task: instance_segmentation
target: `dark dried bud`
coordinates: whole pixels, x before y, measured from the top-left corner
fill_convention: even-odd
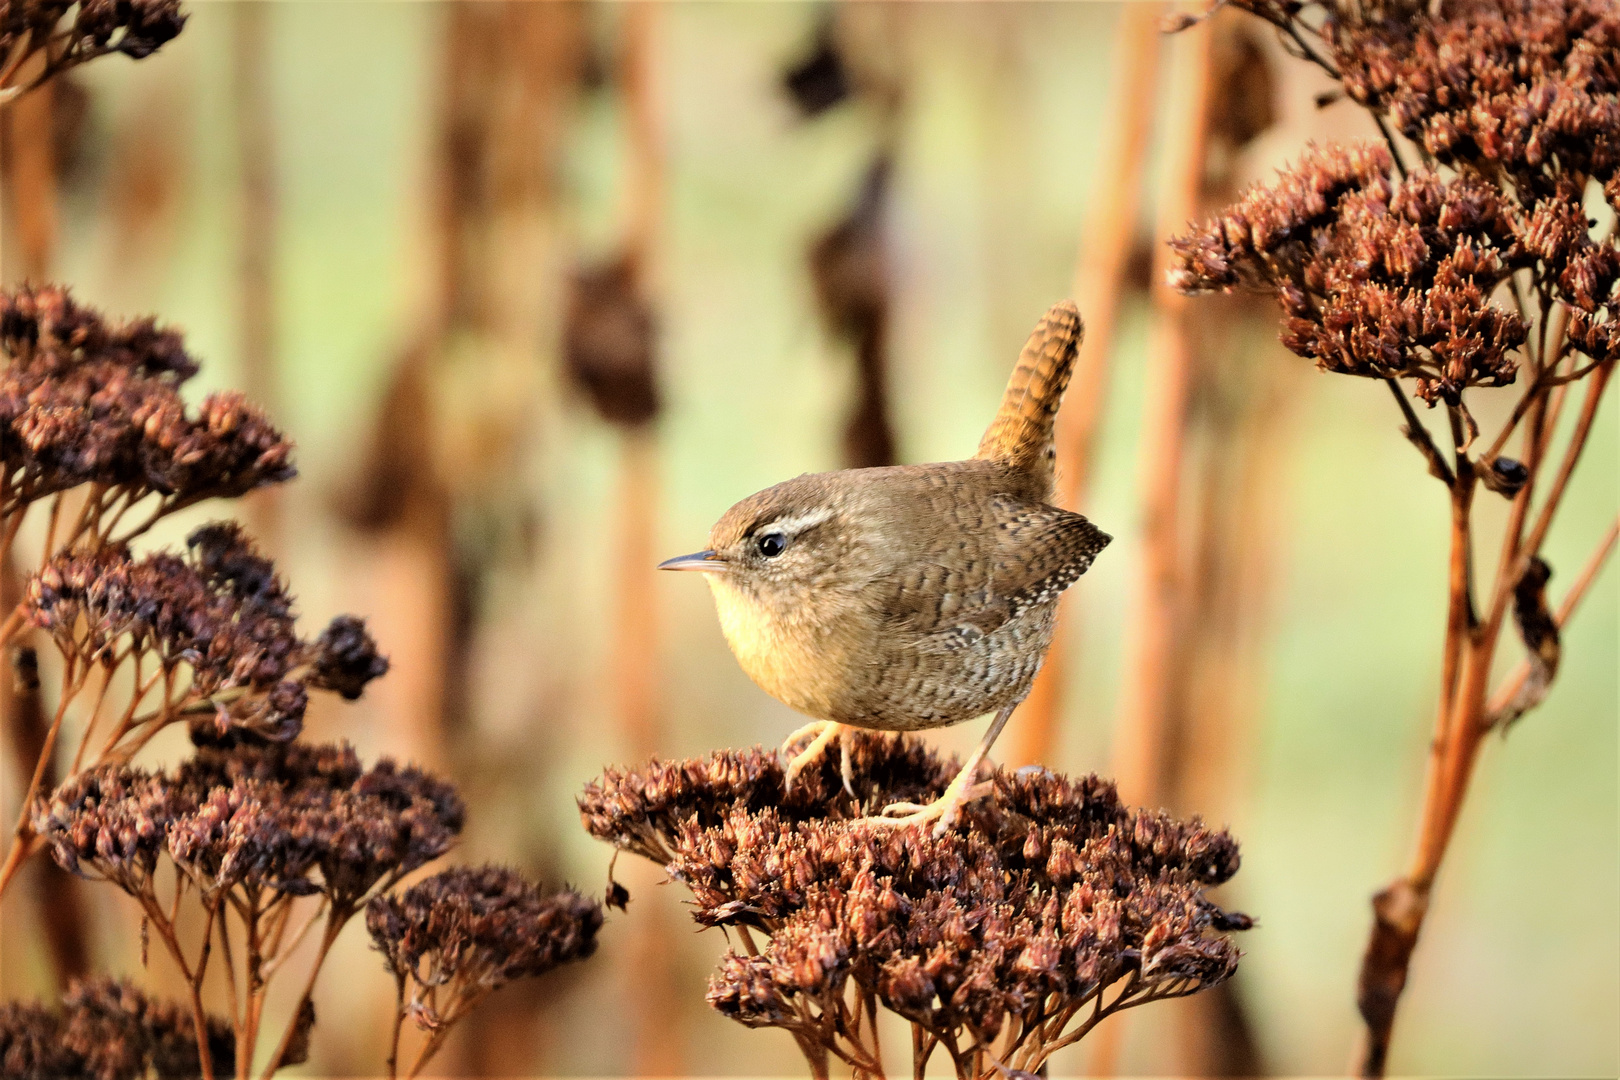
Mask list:
[[[853,89],[849,72],[838,47],[833,19],[827,18],[819,24],[810,52],[782,75],[782,84],[804,118],[814,118],[849,98]]]
[[[1490,462],[1489,467],[1480,473],[1480,479],[1487,488],[1510,499],[1517,495],[1529,478],[1529,471],[1523,463],[1513,458],[1497,457]]]
[[[351,615],[335,617],[315,643],[310,684],[320,688],[332,690],[349,700],[358,699],[369,682],[386,674],[389,668],[389,660],[381,655],[363,620]]]

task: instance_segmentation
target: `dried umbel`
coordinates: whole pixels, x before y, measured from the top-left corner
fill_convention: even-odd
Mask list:
[[[488,865],[445,870],[396,895],[379,895],[367,905],[366,924],[376,948],[382,953],[398,988],[395,1044],[390,1059],[390,1076],[397,1071],[399,1022],[407,1018],[429,1034],[407,1075],[414,1075],[431,1058],[452,1025],[488,994],[515,979],[539,976],[564,963],[591,956],[603,918],[600,904],[567,889],[549,894],[508,867]]]
[[[1491,302],[1491,295],[1514,273],[1534,259],[1522,241],[1528,227],[1494,185],[1466,176],[1445,179],[1429,168],[1414,172],[1396,187],[1390,180],[1391,158],[1381,145],[1315,149],[1270,187],[1253,189],[1211,223],[1171,242],[1179,257],[1170,282],[1186,293],[1245,286],[1273,290],[1284,312],[1282,343],[1326,371],[1382,378],[1413,377],[1421,398],[1457,405],[1465,388],[1512,383],[1518,367],[1514,353],[1526,341],[1527,323],[1518,313]]]
[[[0,1007],[0,1076],[44,1080],[72,1077],[93,1080],[192,1080],[202,1075],[197,1029],[190,1010],[174,1003],[152,1000],[127,981],[100,979],[75,983],[64,997],[61,1010],[37,1004],[10,1003]],[[234,1068],[235,1039],[228,1022],[209,1016],[204,1038],[215,1068],[227,1070]]]
[[[167,855],[202,893],[212,897],[238,888],[257,897],[250,903],[319,893],[337,910],[354,910],[379,883],[390,883],[450,850],[463,824],[464,808],[453,788],[428,774],[385,759],[365,770],[350,746],[296,744],[201,749],[171,774],[155,774],[130,766],[91,769],[61,787],[36,808],[33,825],[64,869],[95,873],[136,894],[151,888],[159,855]]]
[[[74,301],[63,287],[24,287],[0,294],[0,348],[7,362],[0,372],[0,514],[9,519],[35,501],[81,485],[92,485],[92,496],[65,537],[52,537],[69,545],[89,536],[101,542],[127,541],[163,515],[210,497],[233,497],[292,477],[291,444],[259,411],[234,392],[214,393],[193,409],[184,402],[179,389],[198,370],[177,333],[144,319],[115,324]],[[151,496],[155,504],[130,518],[130,511]]]
[[[1426,5],[1256,3],[1237,3],[1283,28],[1305,53],[1341,81],[1349,95],[1407,138],[1420,161],[1410,167],[1379,146],[1334,147],[1310,152],[1272,185],[1254,189],[1213,221],[1172,242],[1180,257],[1171,284],[1188,292],[1249,286],[1274,291],[1285,312],[1283,343],[1327,370],[1382,377],[1414,376],[1420,397],[1458,406],[1464,387],[1511,383],[1536,310],[1518,291],[1500,298],[1517,311],[1490,302],[1516,272],[1530,271],[1542,307],[1559,306],[1568,322],[1567,348],[1599,363],[1620,355],[1620,311],[1615,296],[1620,257],[1613,232],[1595,236],[1585,205],[1589,181],[1620,207],[1620,10],[1600,0],[1461,0],[1440,6],[1435,18]]]
[[[120,53],[135,59],[145,58],[179,34],[187,20],[177,0],[0,0],[0,63],[0,104],[69,68],[109,53]],[[42,62],[29,63],[36,56],[43,56]]]
[[[292,598],[272,567],[234,523],[215,523],[192,532],[186,557],[161,552],[138,558],[122,546],[59,554],[29,580],[20,610],[30,624],[46,632],[69,663],[70,674],[129,666],[140,694],[117,728],[106,737],[105,757],[125,758],[169,722],[188,716],[201,738],[217,742],[247,737],[284,741],[298,734],[310,690],[328,690],[356,698],[367,682],[387,672],[387,663],[358,618],[340,616],[314,641],[303,640],[296,631]],[[135,711],[147,694],[146,712]]]
[[[1204,895],[1238,870],[1238,846],[1225,832],[1123,807],[1112,784],[1091,776],[1075,782],[1038,769],[994,775],[994,795],[970,804],[961,827],[937,839],[924,830],[890,828],[859,819],[896,800],[919,801],[940,794],[957,770],[914,740],[859,733],[851,753],[857,799],[844,794],[836,763],[826,762],[785,793],[778,757],[757,749],[608,773],[588,787],[579,804],[590,833],[662,864],[693,892],[695,920],[737,932],[743,950],[727,952],[709,986],[710,1005],[749,1026],[781,1027],[794,1035],[818,1075],[825,1075],[829,1053],[864,1073],[882,1073],[874,1036],[878,1002],[913,1023],[916,1072],[942,1046],[960,1076],[995,1076],[1005,1069],[1035,1071],[1058,1049],[1079,1039],[1103,1017],[1123,1008],[1205,989],[1231,977],[1239,954],[1227,931],[1251,925],[1246,916],[1225,912]]]
[[[107,766],[83,772],[35,805],[31,825],[60,865],[71,871],[114,883],[140,903],[146,921],[192,986],[201,988],[211,959],[222,955],[233,1003],[236,1036],[251,1053],[271,979],[318,921],[320,943],[307,980],[271,1059],[272,1066],[301,1060],[314,1019],[309,997],[317,972],[341,929],[370,898],[392,887],[405,875],[450,850],[462,827],[465,808],[452,786],[426,773],[385,759],[365,769],[349,745],[278,744],[202,748],[170,773],[157,773],[130,766]],[[174,926],[182,899],[191,896],[202,908],[205,945],[194,955],[189,954]],[[159,899],[162,860],[173,864],[174,895]],[[239,982],[247,999],[238,1009],[234,995]],[[204,1075],[226,1067],[216,1055]],[[216,951],[207,943],[216,930],[222,944]]]

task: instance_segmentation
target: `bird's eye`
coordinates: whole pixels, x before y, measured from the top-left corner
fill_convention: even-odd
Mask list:
[[[782,533],[770,532],[758,537],[757,545],[761,554],[769,558],[776,557],[785,549],[787,542]]]

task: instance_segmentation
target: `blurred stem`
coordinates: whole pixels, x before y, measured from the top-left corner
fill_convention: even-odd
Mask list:
[[[266,0],[242,0],[231,5],[233,70],[232,93],[240,183],[238,201],[241,229],[237,259],[240,332],[241,383],[244,394],[264,408],[273,412],[279,400],[275,363],[275,302],[274,273],[276,226],[274,113],[270,65],[270,3]],[[245,507],[260,542],[273,547],[278,520],[279,486],[273,485],[249,494]]]
[[[1171,677],[1178,629],[1181,549],[1179,524],[1189,405],[1197,359],[1189,300],[1163,285],[1163,273],[1155,272],[1154,304],[1158,315],[1158,335],[1150,354],[1149,393],[1143,421],[1141,483],[1143,494],[1142,599],[1127,662],[1114,754],[1114,770],[1122,797],[1131,803],[1154,804],[1161,798],[1165,729],[1171,705]],[[1183,52],[1184,90],[1167,120],[1168,184],[1155,232],[1166,236],[1199,215],[1209,119],[1213,34],[1207,19],[1180,34],[1175,43]],[[1162,272],[1170,249],[1161,244],[1156,251],[1155,269]]]
[[[1157,2],[1123,5],[1114,49],[1117,65],[1111,112],[1116,118],[1100,160],[1108,163],[1093,210],[1085,220],[1072,290],[1086,324],[1086,337],[1080,347],[1069,392],[1056,420],[1056,503],[1069,510],[1082,510],[1094,469],[1097,444],[1108,393],[1113,352],[1127,281],[1127,266],[1136,234],[1147,154],[1155,110],[1161,40],[1158,25],[1165,7]],[[1006,759],[1014,766],[1048,761],[1055,746],[1078,600],[1072,590],[1064,595],[1053,640],[1028,698],[1019,706]]]

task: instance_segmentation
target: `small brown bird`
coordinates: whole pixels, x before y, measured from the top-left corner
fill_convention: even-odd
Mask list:
[[[800,476],[750,496],[733,506],[711,530],[709,550],[665,561],[660,568],[706,572],[726,639],[745,671],[770,695],[816,720],[787,739],[786,751],[807,734],[815,737],[787,768],[787,783],[841,738],[846,788],[850,783],[848,741],[851,727],[905,731],[950,725],[996,712],[986,736],[946,792],[932,804],[890,804],[879,819],[897,824],[937,821],[939,832],[951,827],[964,803],[984,792],[975,784],[978,769],[1016,705],[1026,697],[1051,640],[1058,599],[1111,540],[1083,516],[1048,505],[1053,483],[1053,423],[1084,331],[1079,311],[1067,300],[1048,310],[1025,345],[998,410],[973,459],[956,462],[858,469]]]

